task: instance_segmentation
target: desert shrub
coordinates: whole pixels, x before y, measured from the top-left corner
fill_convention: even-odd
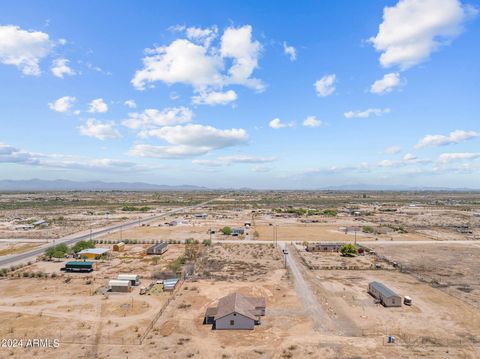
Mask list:
[[[220,228],[220,232],[221,232],[225,235],[231,235],[232,231],[231,227],[227,226],[223,227],[221,230]]]
[[[370,226],[363,226],[362,228],[362,232],[367,233],[374,233],[374,228]]]
[[[340,249],[341,254],[345,256],[349,255],[353,255],[357,254],[357,248],[352,244],[344,244]]]
[[[326,216],[333,217],[337,216],[338,212],[336,209],[327,209],[323,211],[323,214]]]

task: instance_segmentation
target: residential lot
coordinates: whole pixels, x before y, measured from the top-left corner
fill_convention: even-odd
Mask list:
[[[319,358],[397,358],[439,357],[475,358],[480,356],[480,330],[478,264],[480,245],[476,242],[478,205],[474,197],[452,195],[453,201],[442,195],[418,197],[402,194],[397,200],[387,194],[355,194],[281,193],[293,204],[288,207],[276,193],[227,193],[208,205],[96,238],[96,247],[110,249],[107,257],[96,261],[95,271],[88,273],[65,273],[61,269],[71,257],[46,261],[33,261],[28,265],[10,270],[0,277],[0,338],[56,338],[60,340],[60,348],[1,349],[0,357],[71,358]],[[219,299],[234,292],[266,299],[266,314],[254,330],[230,331],[212,330],[212,326],[203,324],[205,309],[216,305]],[[113,203],[111,213],[122,217],[149,216],[186,203],[199,203],[205,196],[182,195],[182,200],[173,201],[173,197],[157,197],[153,194],[143,194],[133,201],[133,194],[123,194],[114,201],[115,195],[105,194]],[[338,253],[304,252],[304,244],[315,242],[355,243],[355,236],[358,243],[372,249],[374,253],[350,257]],[[370,281],[382,282],[402,297],[411,296],[413,306],[384,307],[366,292]],[[14,255],[55,238],[7,238],[0,242],[0,255]],[[107,292],[108,281],[121,273],[140,274],[141,284],[128,293]],[[163,291],[159,279],[186,276],[172,292]],[[126,197],[138,208],[144,201],[150,208],[145,214],[121,210]],[[159,241],[169,242],[167,251],[160,255],[146,255],[147,248]],[[237,236],[225,235],[218,231],[224,227],[242,228],[245,232]],[[57,226],[54,222],[46,228],[27,231],[34,237]],[[126,242],[123,252],[113,252],[113,245],[120,241]],[[88,229],[88,220],[75,228]],[[140,294],[142,286],[150,288],[144,296]],[[287,262],[281,249],[288,249]],[[394,343],[386,343],[389,336],[394,336]]]

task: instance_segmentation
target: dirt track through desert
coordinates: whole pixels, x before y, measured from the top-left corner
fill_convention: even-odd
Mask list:
[[[318,302],[310,286],[304,278],[299,268],[296,255],[289,252],[292,254],[287,255],[287,264],[293,277],[295,288],[307,312],[309,312],[309,317],[311,318],[313,329],[317,331],[329,331],[334,329],[333,323],[327,313],[322,308]]]

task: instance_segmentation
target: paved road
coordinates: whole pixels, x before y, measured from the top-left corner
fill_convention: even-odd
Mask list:
[[[30,260],[45,252],[46,249],[54,245],[62,243],[70,245],[82,240],[94,239],[109,233],[113,233],[125,230],[142,224],[151,222],[170,215],[203,206],[219,198],[216,198],[193,206],[184,207],[173,210],[157,215],[153,215],[149,217],[98,229],[94,229],[90,234],[90,231],[84,231],[58,239],[51,243],[22,253],[6,256],[0,260],[0,268]]]

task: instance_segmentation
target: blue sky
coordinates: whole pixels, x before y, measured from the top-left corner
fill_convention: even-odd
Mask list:
[[[54,179],[124,181],[140,181],[162,184],[193,184],[214,187],[293,188],[315,189],[327,186],[362,183],[480,188],[480,131],[478,111],[480,100],[479,1],[435,0],[404,0],[400,1],[307,1],[299,3],[281,1],[222,2],[108,1],[97,2],[19,1],[0,3],[0,77],[2,85],[0,100],[0,179]]]

